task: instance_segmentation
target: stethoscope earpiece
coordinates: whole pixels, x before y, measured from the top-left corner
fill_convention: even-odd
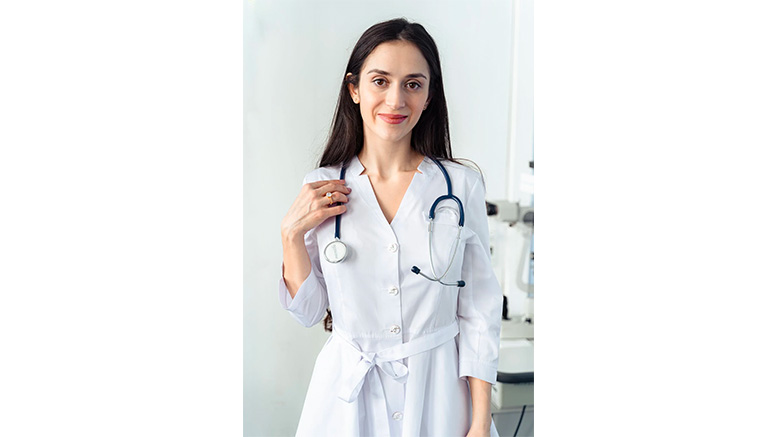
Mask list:
[[[440,278],[436,280],[433,278],[431,278],[422,273],[421,273],[420,269],[416,266],[411,267],[411,272],[420,275],[429,280],[434,282],[438,282],[444,285],[452,286],[456,286],[460,288],[465,286],[465,281],[461,280],[460,280],[455,283],[448,283],[442,282]]]

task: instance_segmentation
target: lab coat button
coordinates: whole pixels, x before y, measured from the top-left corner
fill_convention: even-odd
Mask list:
[[[390,286],[388,293],[393,296],[397,295],[398,293],[398,288],[394,286],[392,286],[391,288]]]
[[[388,248],[389,251],[393,253],[397,251],[398,247],[399,246],[395,243],[392,243]]]
[[[398,420],[397,421],[401,420],[403,416],[401,412],[394,412],[392,416],[394,420]]]
[[[390,332],[394,334],[398,334],[400,331],[400,327],[397,325],[392,325],[390,329]]]

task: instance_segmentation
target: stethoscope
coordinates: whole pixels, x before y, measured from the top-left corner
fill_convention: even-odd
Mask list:
[[[440,162],[433,158],[429,158],[436,163],[442,172],[446,181],[448,193],[437,198],[432,205],[429,214],[428,236],[430,263],[432,273],[431,277],[421,272],[417,265],[411,268],[412,273],[418,274],[431,281],[438,282],[447,286],[465,287],[465,282],[461,280],[451,283],[441,281],[447,274],[454,262],[460,241],[460,237],[464,224],[464,210],[461,202],[459,198],[452,194],[452,185],[448,174],[446,170]],[[453,249],[451,259],[442,275],[437,275],[432,254],[432,237],[435,215],[438,204],[443,201],[450,199],[455,201],[458,206],[459,218],[458,229],[455,242],[451,246]],[[341,214],[336,216],[335,233],[335,239],[325,246],[324,251],[324,255],[326,260],[331,263],[340,263],[345,260],[348,254],[348,249],[344,242],[340,241],[340,226]],[[340,179],[344,181],[346,168],[344,164],[341,169]]]

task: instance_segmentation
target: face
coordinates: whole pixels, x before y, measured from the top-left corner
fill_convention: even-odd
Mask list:
[[[367,58],[362,68],[358,88],[348,84],[352,99],[359,105],[364,125],[365,140],[373,139],[391,142],[399,142],[407,138],[418,121],[429,100],[430,69],[421,52],[414,44],[403,41],[391,41],[378,45]]]

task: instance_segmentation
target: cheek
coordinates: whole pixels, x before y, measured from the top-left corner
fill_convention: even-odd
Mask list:
[[[375,119],[377,117],[377,113],[380,112],[381,106],[381,101],[377,100],[373,97],[365,96],[360,105],[360,111],[363,118]]]
[[[364,104],[366,102],[362,102],[362,105],[360,106],[360,110],[362,117],[363,120],[368,122],[372,120],[372,115],[370,111],[370,107]]]

